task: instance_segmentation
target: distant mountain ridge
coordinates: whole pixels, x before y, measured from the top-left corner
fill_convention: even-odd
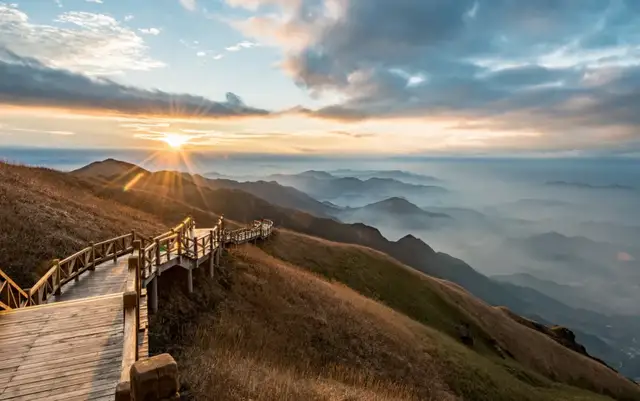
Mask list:
[[[397,241],[390,241],[384,238],[377,229],[359,223],[345,224],[326,218],[321,218],[299,211],[276,206],[243,190],[235,189],[214,189],[204,177],[196,177],[183,173],[157,172],[144,175],[132,189],[132,194],[123,194],[121,189],[128,181],[127,177],[117,180],[106,180],[105,195],[127,203],[132,195],[157,197],[164,196],[202,210],[223,213],[230,219],[242,221],[268,216],[279,226],[333,241],[362,245],[381,251],[414,268],[430,275],[457,283],[478,297],[493,305],[504,305],[516,313],[541,321],[564,325],[579,333],[586,333],[580,340],[591,335],[603,338],[612,343],[620,342],[621,348],[631,341],[632,333],[640,332],[640,319],[620,316],[606,316],[588,311],[571,308],[535,290],[506,283],[499,283],[483,275],[461,260],[446,254],[435,251],[420,239],[409,235]],[[606,349],[597,356],[606,355],[605,359],[611,363],[618,363],[622,355],[612,356],[615,350]],[[626,364],[621,367],[624,372],[635,372]],[[154,207],[154,202],[142,203],[147,207]],[[315,183],[321,181],[313,177]]]
[[[403,196],[411,196],[420,197],[447,194],[448,190],[443,187],[434,185],[410,184],[390,178],[380,178],[374,177],[363,179],[352,177],[336,177],[326,172],[309,171],[298,174],[279,174],[271,175],[266,179],[276,181],[282,185],[291,186],[321,201],[329,200],[335,203],[337,199],[347,203],[351,200],[359,200],[363,199],[377,201],[403,194]]]
[[[434,213],[422,209],[405,199],[400,197],[393,197],[358,208],[347,208],[335,210],[334,215],[342,221],[352,223],[360,222],[377,227],[395,227],[401,230],[408,232],[412,230],[423,230],[435,228],[449,223],[453,220],[450,215],[443,213]]]
[[[598,185],[591,184],[582,182],[560,181],[548,181],[544,184],[551,186],[566,187],[584,189],[602,189],[625,190],[635,190],[635,188],[631,186],[618,184]]]
[[[364,170],[342,169],[328,171],[329,174],[339,177],[354,177],[362,179],[377,178],[387,178],[411,184],[432,184],[441,182],[443,181],[433,176],[417,174],[415,173],[399,170]]]

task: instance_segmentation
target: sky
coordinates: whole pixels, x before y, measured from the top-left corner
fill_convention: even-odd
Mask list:
[[[0,147],[30,146],[64,148],[191,148],[222,153],[431,155],[465,155],[640,156],[640,1],[634,0],[243,0],[23,0],[0,2]]]

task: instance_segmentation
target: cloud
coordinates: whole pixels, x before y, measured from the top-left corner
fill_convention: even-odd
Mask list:
[[[120,84],[105,78],[96,78],[65,70],[50,67],[35,59],[22,57],[9,51],[0,51],[0,74],[3,78],[0,82],[0,103],[14,105],[37,106],[84,110],[98,110],[106,113],[160,115],[209,118],[258,115],[268,115],[266,111],[246,106],[235,94],[228,94],[226,101],[219,102],[195,95],[169,93],[157,90],[146,90]]]
[[[18,132],[33,133],[41,133],[53,135],[64,136],[69,136],[76,135],[76,133],[74,132],[69,131],[51,130],[40,130],[36,129],[18,128],[14,128],[8,127],[10,128],[3,128],[10,131]]]
[[[204,51],[199,51],[195,54],[199,57],[203,57],[206,56],[206,52]]]
[[[189,11],[195,11],[197,7],[197,5],[196,0],[179,0],[181,5],[186,9]]]
[[[150,57],[144,40],[132,30],[123,26],[114,18],[107,15],[75,11],[62,13],[55,19],[56,25],[35,24],[30,21],[28,15],[21,11],[17,5],[0,3],[0,46],[22,56],[35,58],[46,65],[89,74],[104,75],[118,73],[128,70],[147,70],[163,67],[164,63]]]
[[[124,17],[124,21],[127,22],[128,22],[134,19],[135,17],[133,15],[129,14]]]
[[[227,0],[228,5],[245,8],[253,14],[248,18],[231,21],[231,25],[246,34],[281,48],[284,54],[282,67],[298,85],[320,100],[338,97],[342,100],[310,113],[321,117],[345,120],[384,118],[456,119],[491,127],[497,130],[527,130],[554,134],[550,141],[579,144],[602,139],[621,142],[640,139],[640,114],[636,112],[640,104],[640,31],[640,3],[630,0],[603,1],[597,0],[568,0],[520,2],[508,0],[397,0]]]
[[[89,3],[103,4],[103,1],[101,0],[84,0]]]
[[[247,49],[260,46],[258,43],[246,41],[243,41],[233,45],[225,48],[225,50],[231,52],[235,52],[239,51],[243,49]]]
[[[214,60],[219,60],[225,57],[224,56],[223,54],[218,54],[214,56],[213,57]]]
[[[146,35],[151,35],[156,36],[160,34],[160,29],[156,28],[141,28],[143,29],[138,29],[139,32]]]
[[[63,8],[63,4],[62,4],[61,0],[54,0],[55,4],[60,8]]]

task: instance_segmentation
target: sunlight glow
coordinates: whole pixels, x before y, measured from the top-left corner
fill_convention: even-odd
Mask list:
[[[191,137],[187,136],[176,134],[166,134],[164,138],[161,139],[166,142],[171,148],[176,149],[180,149],[183,145],[187,144],[190,138]]]

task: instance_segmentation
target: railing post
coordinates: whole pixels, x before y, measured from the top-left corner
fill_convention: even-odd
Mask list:
[[[215,256],[214,247],[214,231],[210,229],[209,237],[210,235],[209,258],[209,275],[212,279],[214,276],[214,260]]]
[[[140,328],[140,294],[138,291],[138,285],[137,274],[139,270],[139,259],[135,255],[128,258],[128,280],[134,279],[133,287],[131,289],[131,285],[127,285],[127,291],[124,295],[124,307],[125,311],[129,307],[135,307],[135,328],[136,336]],[[135,357],[137,360],[138,354],[138,342],[136,338],[135,345]],[[129,292],[133,289],[133,293]]]
[[[181,257],[182,255],[182,238],[183,236],[182,231],[179,231],[178,234],[178,248],[177,253],[178,251],[178,257]]]
[[[138,261],[136,265],[136,289],[139,299],[141,296],[141,292],[142,288],[141,283],[141,270],[143,261],[142,254],[141,249],[142,251],[142,242],[139,240],[134,240],[133,243],[133,251]]]
[[[156,244],[155,250],[156,254],[156,266],[160,266],[161,263],[160,258],[161,254],[160,249],[160,240],[158,239],[157,238],[155,242]]]
[[[194,254],[196,262],[197,264],[198,256],[198,243],[196,239],[194,239]]]
[[[61,295],[61,285],[60,264],[60,260],[58,259],[54,259],[53,263],[56,268],[56,280],[55,278],[56,284],[55,295],[57,296]]]
[[[131,398],[136,401],[140,400],[151,401],[179,400],[179,382],[177,362],[168,354],[161,354],[147,359],[136,362],[131,368],[130,373],[130,388]]]
[[[95,247],[94,242],[90,242],[91,252],[90,261],[91,259],[91,265],[89,268],[90,271],[95,271]]]

